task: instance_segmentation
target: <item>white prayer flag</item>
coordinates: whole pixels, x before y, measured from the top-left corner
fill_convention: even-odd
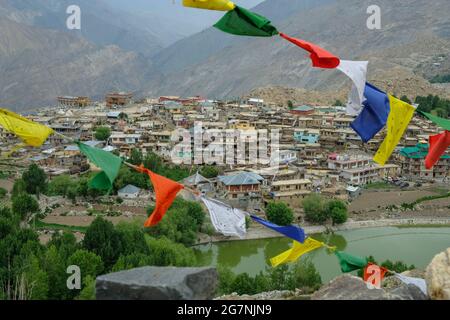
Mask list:
[[[365,100],[364,95],[367,73],[368,61],[355,61],[341,60],[340,64],[337,68],[349,77],[353,82],[352,90],[351,90],[347,104],[347,114],[352,115],[358,115],[362,109],[362,105]]]
[[[244,238],[246,233],[246,223],[245,218],[247,214],[241,210],[233,208],[219,201],[212,199],[211,199],[202,196],[202,200],[208,209],[211,219],[213,225],[217,232],[221,233],[226,236],[237,236],[240,238]]]
[[[405,276],[401,274],[396,273],[395,276],[404,283],[407,284],[411,284],[417,286],[426,296],[427,294],[427,287],[426,282],[425,280],[420,278],[416,278]]]

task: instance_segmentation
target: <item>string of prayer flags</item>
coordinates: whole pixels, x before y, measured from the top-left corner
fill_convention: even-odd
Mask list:
[[[433,115],[432,114],[420,111],[417,111],[421,114],[426,117],[435,124],[440,127],[446,130],[450,131],[450,119],[446,119]]]
[[[155,207],[153,212],[150,216],[146,221],[144,225],[146,227],[150,227],[155,225],[159,223],[166,213],[172,204],[176,197],[179,191],[185,187],[178,183],[167,178],[154,173],[141,165],[141,166],[135,169],[142,173],[144,173],[148,175],[152,183],[156,198],[156,202]]]
[[[183,0],[183,6],[187,7],[203,9],[210,10],[225,11],[229,11],[234,9],[236,5],[232,2],[228,0]]]
[[[47,139],[50,134],[54,133],[53,129],[38,123],[30,120],[15,113],[5,109],[0,109],[0,124],[5,130],[10,132],[19,137],[26,145],[34,147],[38,147],[42,146]]]
[[[312,238],[308,237],[304,242],[305,243],[300,243],[296,241],[293,241],[293,247],[290,249],[273,258],[270,259],[271,264],[274,268],[282,264],[293,262],[297,261],[301,256],[307,253],[317,249],[325,245],[324,243],[316,240]]]
[[[388,95],[374,86],[368,83],[366,83],[364,94],[366,99],[363,103],[364,107],[361,112],[351,125],[352,129],[356,131],[361,138],[363,142],[367,142],[373,138],[386,124],[390,111],[390,104]]]
[[[246,234],[246,219],[245,221],[246,214],[242,211],[238,209],[229,206],[217,200],[211,199],[205,197],[201,197],[201,199],[207,208],[210,214],[211,221],[216,231],[226,236],[236,236],[240,238],[244,238]]]
[[[103,170],[95,176],[89,183],[89,186],[94,189],[103,190],[111,190],[114,182],[118,175],[121,166],[123,162],[121,158],[109,152],[105,151],[101,149],[92,147],[80,142],[77,143],[77,144],[81,153],[82,152],[95,166]]]
[[[386,274],[389,270],[383,267],[377,265],[371,262],[370,261],[364,269],[363,277],[364,281],[376,286],[378,281],[377,280],[381,281],[380,282],[379,284],[381,284],[381,282],[384,278]]]
[[[347,111],[346,109],[348,115],[357,115],[361,112],[363,103],[365,99],[364,94],[366,82],[368,63],[368,61],[357,61],[341,60],[339,65],[337,68],[351,79],[353,83],[351,91],[348,98],[347,107]]]
[[[408,285],[411,284],[417,287],[426,295],[428,294],[427,291],[427,285],[425,280],[424,279],[411,277],[405,276],[401,274],[395,273],[395,275],[394,276],[404,283]]]
[[[336,251],[335,254],[337,257],[343,273],[346,273],[361,269],[365,267],[368,263],[367,258],[357,257],[359,256],[354,256],[344,252],[338,251]]]
[[[240,7],[236,6],[233,10],[226,13],[224,17],[215,24],[214,27],[224,32],[236,35],[261,37],[270,37],[278,34],[277,29],[273,26],[271,24],[270,20],[262,16]]]
[[[407,128],[414,114],[416,108],[413,106],[401,100],[389,95],[390,106],[390,110],[387,122],[387,134],[385,138],[374,157],[374,161],[379,164],[383,165],[387,162],[400,140]]]
[[[251,215],[251,217],[254,221],[259,223],[266,227],[271,229],[288,237],[302,244],[305,240],[305,233],[303,229],[293,225],[285,226],[280,226],[253,215]]]
[[[428,170],[432,169],[435,164],[439,161],[441,157],[447,150],[450,146],[450,131],[447,130],[442,133],[435,135],[429,137],[429,151],[425,159],[425,166]]]
[[[303,40],[291,37],[283,33],[280,33],[280,36],[285,39],[292,43],[309,52],[313,67],[326,68],[332,69],[338,67],[340,63],[340,59],[336,56],[317,45]]]

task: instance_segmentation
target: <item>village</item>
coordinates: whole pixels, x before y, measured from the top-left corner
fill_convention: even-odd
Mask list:
[[[244,152],[245,163],[230,164],[218,162],[212,164],[216,171],[210,176],[203,176],[200,169],[212,163],[197,163],[185,167],[190,174],[180,182],[204,195],[257,215],[264,217],[264,209],[271,200],[285,202],[296,214],[296,223],[307,224],[302,215],[302,199],[316,193],[328,198],[340,199],[349,205],[350,221],[376,220],[385,218],[448,217],[448,199],[430,200],[417,209],[407,205],[427,196],[433,197],[449,191],[450,154],[444,154],[431,171],[425,168],[423,161],[427,153],[427,137],[440,131],[432,122],[415,116],[388,164],[380,166],[371,160],[386,132],[381,132],[367,144],[363,144],[359,136],[349,127],[354,118],[346,115],[344,106],[311,106],[299,104],[279,105],[268,103],[258,97],[233,101],[217,101],[199,97],[184,98],[172,96],[134,100],[131,92],[113,92],[106,95],[104,101],[93,102],[87,97],[57,97],[57,107],[52,106],[26,116],[32,120],[48,126],[61,135],[52,135],[42,148],[15,147],[20,143],[12,134],[0,129],[1,152],[4,156],[1,165],[4,176],[0,182],[2,187],[11,192],[14,181],[30,164],[35,163],[44,170],[51,180],[61,175],[76,177],[96,169],[79,150],[73,141],[67,141],[63,136],[82,141],[86,144],[128,158],[135,152],[143,155],[154,154],[170,165],[172,152],[178,141],[173,139],[173,132],[178,129],[191,131],[201,122],[201,130],[236,130],[240,132],[259,130],[275,131],[279,132],[278,151],[279,160],[275,165],[251,162],[251,146]],[[155,199],[153,193],[130,182],[114,194],[109,194],[96,203],[85,201],[74,202],[64,197],[40,196],[41,211],[47,214],[42,220],[45,224],[53,226],[88,227],[98,213],[107,211],[106,218],[114,223],[125,220],[139,219],[144,220],[148,214],[147,209]],[[108,128],[104,139],[96,139],[97,128]],[[188,200],[196,199],[190,191],[184,190],[181,195]],[[49,239],[52,232],[43,227],[42,237]],[[192,151],[181,156],[193,161],[195,156]],[[82,231],[77,234],[82,239]]]

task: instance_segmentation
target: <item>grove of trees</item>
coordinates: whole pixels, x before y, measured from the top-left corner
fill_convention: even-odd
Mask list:
[[[329,220],[331,220],[333,224],[341,224],[346,222],[348,217],[348,212],[346,204],[340,200],[328,200],[318,194],[312,194],[304,199],[302,203],[303,205],[305,215],[305,219],[313,223],[317,223],[322,224]]]

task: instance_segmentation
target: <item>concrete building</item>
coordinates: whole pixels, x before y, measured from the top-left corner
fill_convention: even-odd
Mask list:
[[[91,104],[91,100],[87,97],[82,97],[64,96],[61,96],[57,97],[58,106],[61,107],[78,107],[78,108],[82,107],[86,107],[90,105]]]
[[[133,93],[119,92],[112,92],[107,94],[105,99],[106,103],[106,106],[110,108],[112,107],[123,106],[130,104],[133,97]]]

